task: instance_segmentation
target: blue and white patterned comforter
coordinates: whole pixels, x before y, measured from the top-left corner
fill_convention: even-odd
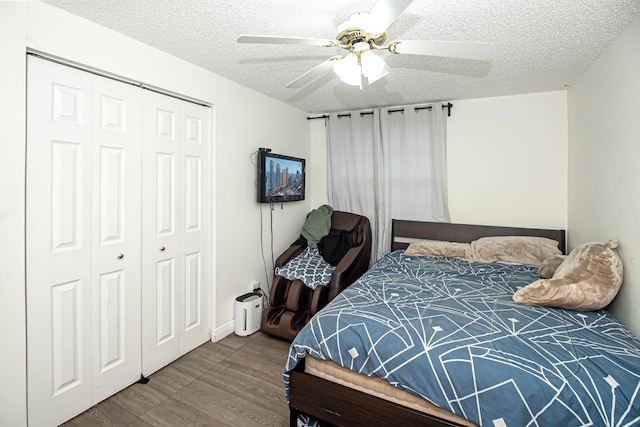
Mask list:
[[[640,342],[610,314],[604,311],[584,313],[559,309],[521,306],[511,300],[516,289],[538,279],[536,267],[500,263],[488,264],[471,263],[451,258],[407,257],[399,250],[386,256],[322,310],[303,328],[292,343],[284,377],[288,397],[288,374],[306,354],[325,360],[332,360],[342,366],[366,375],[382,377],[396,387],[411,392],[476,423],[485,426],[623,426],[640,425]]]

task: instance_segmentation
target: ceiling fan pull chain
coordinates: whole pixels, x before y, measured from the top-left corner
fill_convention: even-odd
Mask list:
[[[363,74],[362,65],[361,52],[356,50],[357,62],[359,70],[360,79],[359,90],[363,90]]]

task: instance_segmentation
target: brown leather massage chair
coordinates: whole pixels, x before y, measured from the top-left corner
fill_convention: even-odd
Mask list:
[[[291,281],[281,276],[275,275],[272,284],[269,299],[270,306],[264,309],[261,324],[261,331],[289,341],[293,340],[299,331],[310,319],[319,310],[362,275],[368,269],[370,260],[372,235],[369,221],[366,217],[351,213],[339,211],[333,211],[331,218],[331,230],[345,230],[351,237],[353,245],[340,260],[333,271],[329,283],[325,286],[318,286],[313,290],[298,279]],[[306,247],[296,242],[277,258],[274,266],[281,267],[302,252]]]

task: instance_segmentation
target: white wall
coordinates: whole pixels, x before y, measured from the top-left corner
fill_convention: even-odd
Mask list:
[[[448,201],[452,222],[463,223],[544,228],[566,228],[567,190],[567,109],[566,92],[562,91],[490,98],[454,101],[451,117],[447,118],[447,134]],[[321,120],[315,120],[311,125],[314,168],[326,168],[326,132]],[[321,190],[318,183],[314,194],[326,193],[326,175]]]
[[[227,333],[233,330],[227,327],[233,320],[233,297],[245,292],[249,281],[264,276],[260,253],[260,209],[255,200],[255,167],[249,162],[249,154],[261,146],[271,146],[274,150],[304,157],[309,154],[309,133],[304,113],[146,45],[40,2],[0,2],[0,92],[4,96],[0,108],[3,141],[0,145],[0,232],[3,244],[0,248],[0,338],[3,354],[0,373],[3,383],[0,393],[0,425],[26,426],[25,269],[24,249],[25,135],[26,48],[32,49],[203,101],[215,107],[214,165],[214,201],[216,210],[211,213],[214,225],[214,314],[212,328],[214,332]],[[274,245],[276,253],[298,234],[309,205],[307,201],[292,203],[274,212],[273,228],[276,235]],[[268,209],[265,210],[265,240],[270,247]]]
[[[325,119],[315,119],[309,121],[310,143],[310,148],[311,152],[310,157],[313,161],[307,165],[307,171],[311,173],[313,177],[313,181],[308,182],[311,192],[310,204],[312,209],[328,203],[327,181],[328,173],[328,156],[326,140],[326,128]]]
[[[270,210],[270,204],[257,204],[257,170],[255,154],[260,147],[271,148],[274,153],[285,154],[309,159],[309,137],[306,116],[303,112],[273,101],[265,97],[258,97],[250,90],[230,81],[219,78],[217,112],[218,139],[216,164],[218,180],[217,187],[217,279],[217,295],[216,326],[223,331],[214,331],[218,336],[233,325],[228,324],[234,317],[234,298],[248,291],[248,285],[257,279],[266,290],[272,278],[271,228],[273,220],[273,255],[274,259],[298,237],[309,209],[309,197],[304,201],[277,204]],[[267,268],[266,272],[259,238],[261,234],[261,220],[264,251]],[[309,173],[307,179],[314,180]]]
[[[619,250],[624,266],[624,280],[621,290],[612,307],[612,312],[640,338],[640,228],[640,194],[638,188],[640,177],[640,20],[638,17],[626,30],[592,65],[584,75],[569,90],[569,193],[568,218],[570,231],[569,244],[571,248],[586,242],[616,239],[619,243]]]
[[[449,205],[452,222],[544,228],[566,228],[567,186],[567,109],[566,92],[562,91],[479,99],[453,101],[452,113],[447,122],[447,156]]]
[[[0,113],[2,128],[2,141],[0,145],[0,233],[2,245],[0,245],[0,342],[2,346],[2,362],[0,366],[0,377],[5,385],[0,388],[0,425],[21,426],[26,424],[26,354],[25,295],[24,226],[25,214],[24,210],[25,196],[24,181],[25,171],[24,155],[26,138],[25,129],[25,115],[26,105],[24,80],[26,75],[26,62],[24,52],[26,25],[26,3],[0,3],[0,57],[2,61],[0,68],[0,92],[4,100],[0,103]]]

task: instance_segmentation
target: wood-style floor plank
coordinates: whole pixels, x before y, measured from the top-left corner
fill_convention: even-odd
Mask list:
[[[210,416],[196,409],[192,406],[170,396],[163,404],[152,409],[142,416],[142,420],[153,426],[162,427],[220,425],[227,425],[221,423],[219,419]]]
[[[129,425],[135,421],[137,417],[116,404],[112,399],[107,399],[78,416],[65,425],[72,427],[79,426],[118,426]]]
[[[200,380],[229,394],[242,397],[247,403],[270,410],[275,407],[284,405],[286,406],[285,396],[283,387],[258,377],[253,376],[241,373],[235,373],[231,382],[224,373],[228,371],[222,368],[210,370],[201,377]]]
[[[244,396],[231,395],[228,391],[196,379],[189,387],[184,388],[173,397],[216,419],[231,426],[261,427],[262,426],[282,426],[284,418],[279,419],[276,413],[253,404]],[[231,382],[235,376],[227,378]],[[237,423],[241,420],[241,425]]]
[[[161,404],[166,400],[168,396],[160,391],[146,385],[140,384],[133,384],[110,398],[115,403],[137,417],[140,417],[153,408]]]
[[[248,337],[240,337],[233,334],[216,343],[206,343],[150,376],[148,385],[134,384],[95,406],[66,423],[65,427],[106,426],[146,427],[153,426],[245,426],[250,427],[287,426],[289,414],[284,394],[282,374],[287,359],[289,343],[258,332]]]

